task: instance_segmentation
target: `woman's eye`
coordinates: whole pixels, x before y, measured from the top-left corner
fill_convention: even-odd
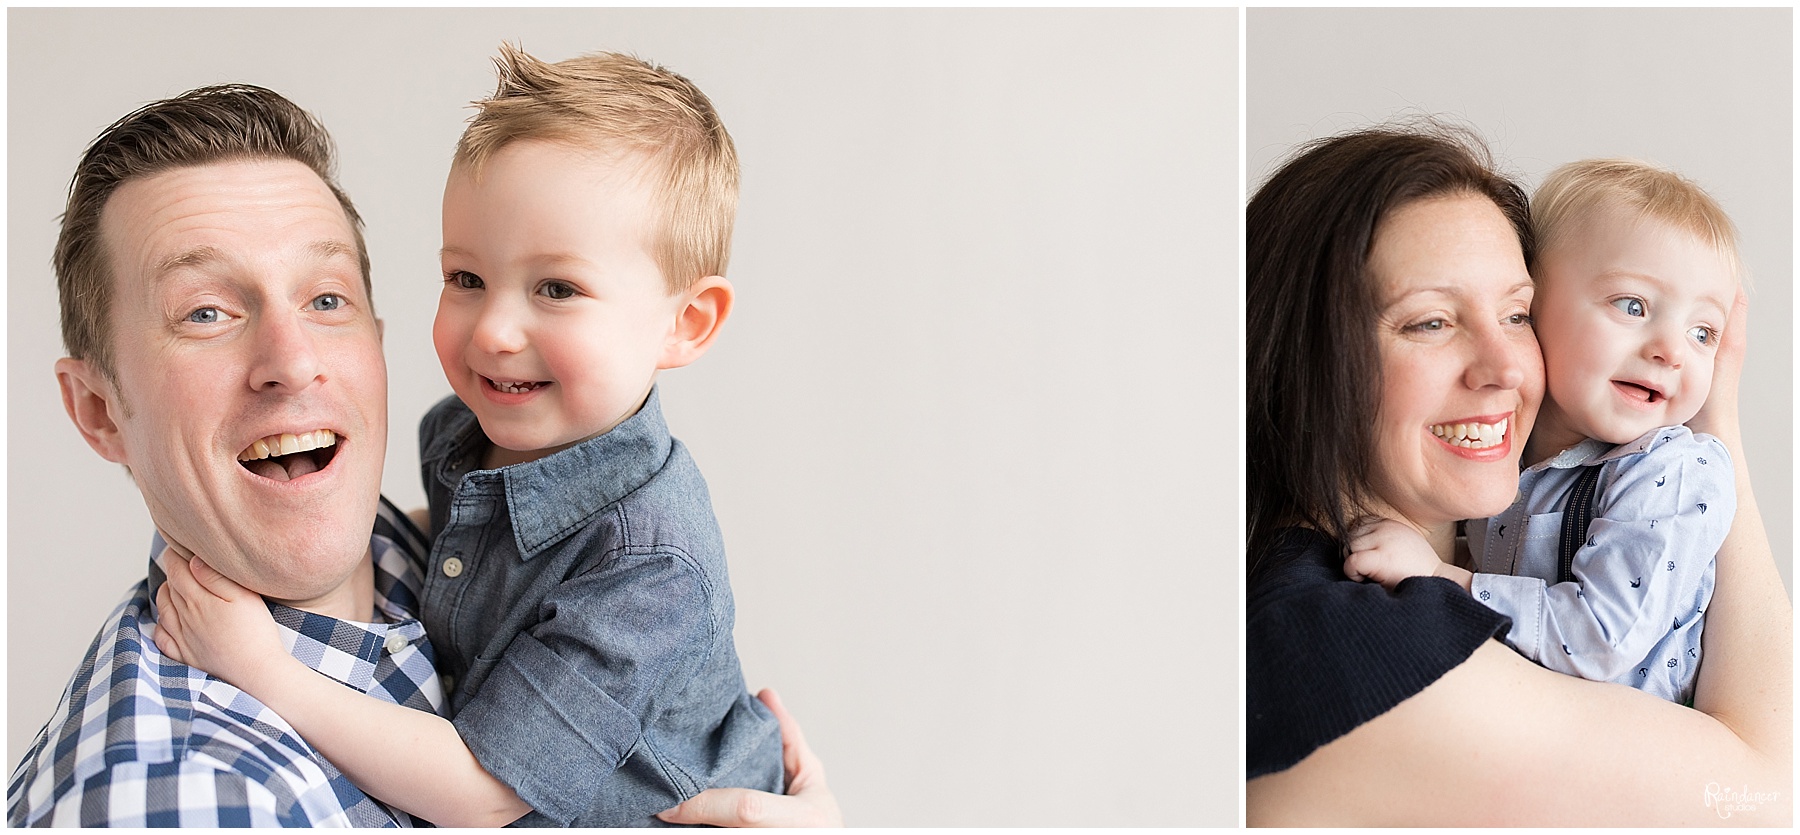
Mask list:
[[[1644,317],[1645,311],[1643,300],[1633,297],[1625,297],[1610,302],[1614,307],[1633,317]]]
[[[1516,313],[1506,318],[1506,323],[1514,325],[1531,325],[1533,321],[1531,316],[1527,313]]]
[[[465,271],[452,271],[446,275],[446,281],[462,289],[480,289],[484,286],[481,277]]]
[[[541,293],[554,300],[568,299],[576,294],[574,288],[565,283],[552,281],[542,286]]]
[[[1703,346],[1709,346],[1715,343],[1718,337],[1716,332],[1711,328],[1704,326],[1696,326],[1690,330],[1690,336],[1699,344]]]
[[[198,324],[214,324],[223,321],[227,318],[223,312],[213,307],[201,307],[187,314],[186,321]]]
[[[1448,327],[1448,322],[1440,317],[1421,321],[1407,327],[1406,329],[1410,331],[1427,332],[1438,332]]]
[[[312,309],[318,311],[330,311],[340,309],[344,304],[344,298],[338,295],[329,293],[316,297],[311,303]]]

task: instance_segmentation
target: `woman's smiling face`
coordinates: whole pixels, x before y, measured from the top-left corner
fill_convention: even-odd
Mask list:
[[[1520,456],[1544,392],[1544,364],[1528,317],[1534,289],[1513,227],[1492,200],[1468,192],[1417,200],[1390,212],[1378,225],[1367,265],[1381,308],[1376,326],[1382,374],[1375,440],[1375,470],[1371,485],[1376,499],[1400,519],[1424,530],[1465,519],[1495,515],[1510,505],[1517,491]]]

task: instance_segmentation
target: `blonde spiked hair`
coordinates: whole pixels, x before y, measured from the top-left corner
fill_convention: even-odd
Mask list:
[[[535,58],[513,44],[502,44],[495,62],[499,81],[492,97],[473,103],[477,110],[458,143],[453,165],[478,177],[482,166],[509,143],[533,138],[643,155],[663,212],[653,252],[671,294],[682,291],[701,277],[725,274],[737,201],[739,166],[733,142],[709,99],[691,82],[676,73],[628,55],[601,52],[550,64]]]
[[[1641,161],[1625,159],[1589,159],[1563,165],[1550,173],[1531,200],[1531,222],[1539,243],[1539,253],[1551,250],[1577,232],[1582,221],[1600,209],[1623,209],[1639,218],[1651,217],[1689,232],[1719,252],[1735,277],[1744,278],[1736,227],[1716,201],[1697,184],[1679,174]]]

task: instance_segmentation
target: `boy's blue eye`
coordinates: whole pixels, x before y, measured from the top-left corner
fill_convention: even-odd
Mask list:
[[[1633,317],[1643,317],[1645,313],[1644,303],[1641,299],[1630,297],[1625,297],[1610,302],[1614,307]]]
[[[1713,344],[1717,337],[1715,333],[1711,328],[1704,326],[1696,326],[1689,331],[1690,335],[1699,345],[1706,346]]]

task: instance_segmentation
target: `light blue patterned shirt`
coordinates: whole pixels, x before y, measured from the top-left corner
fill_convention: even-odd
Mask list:
[[[223,681],[162,655],[155,645],[154,594],[163,577],[157,558],[164,545],[154,537],[150,578],[136,586],[110,618],[73,678],[55,712],[12,777],[8,793],[9,826],[239,827],[244,826],[411,826],[412,819],[364,794],[266,705]],[[431,646],[415,613],[421,581],[417,564],[426,545],[408,521],[384,500],[371,537],[378,623],[344,621],[273,604],[270,609],[290,653],[322,674],[382,700],[434,712],[444,705]]]
[[[1715,556],[1731,526],[1736,507],[1733,465],[1720,440],[1676,426],[1660,428],[1617,448],[1592,439],[1525,470],[1516,502],[1499,516],[1469,523],[1468,537],[1476,571],[1470,590],[1477,599],[1514,621],[1505,641],[1530,660],[1553,670],[1593,680],[1623,683],[1675,702],[1690,701],[1700,660],[1703,614],[1714,588]],[[1588,540],[1573,556],[1573,582],[1557,583],[1559,536],[1568,492],[1585,465],[1601,465]]]

